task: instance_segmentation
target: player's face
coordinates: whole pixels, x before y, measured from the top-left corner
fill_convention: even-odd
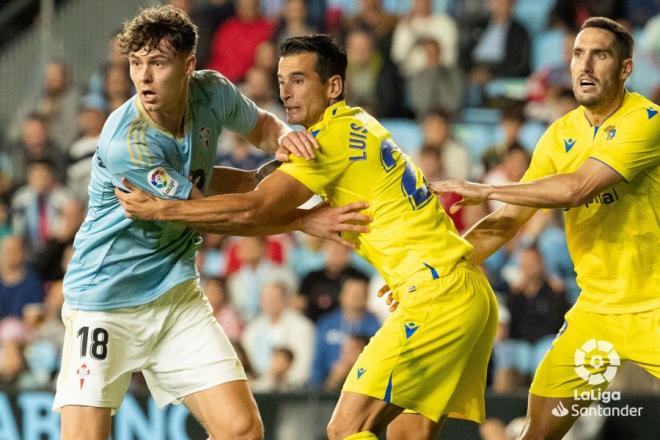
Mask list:
[[[578,102],[588,108],[596,108],[607,104],[621,92],[626,78],[630,75],[632,68],[632,60],[620,60],[615,47],[615,36],[607,30],[596,28],[586,28],[578,34],[575,41],[571,63],[571,71],[574,94]]]
[[[188,78],[194,70],[194,56],[176,53],[164,38],[158,46],[149,51],[143,50],[129,54],[130,75],[140,99],[147,111],[166,112],[173,110],[184,102],[188,85]]]
[[[288,55],[280,58],[278,69],[278,76],[280,95],[287,117],[288,124],[298,124],[309,127],[320,120],[335,94],[333,83],[337,83],[334,77],[323,83],[315,69],[316,65],[316,54],[312,53],[300,53],[302,54]]]

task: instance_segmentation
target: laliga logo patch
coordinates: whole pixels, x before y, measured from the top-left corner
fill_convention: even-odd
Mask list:
[[[611,382],[616,374],[617,370],[620,365],[620,359],[618,354],[611,343],[603,340],[590,339],[577,349],[574,356],[575,364],[575,371],[577,375],[586,381],[591,385],[598,385],[607,382]],[[605,370],[600,373],[604,366]]]
[[[161,166],[150,171],[148,175],[148,181],[151,186],[159,193],[166,196],[170,195],[174,193],[178,187],[178,182],[170,176]]]

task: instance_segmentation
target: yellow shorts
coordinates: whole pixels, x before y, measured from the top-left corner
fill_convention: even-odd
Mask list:
[[[565,315],[565,323],[537,370],[529,392],[539,396],[556,398],[573,397],[576,393],[604,391],[614,377],[621,363],[627,361],[633,362],[660,379],[660,308],[639,313],[617,314],[599,314],[573,308]]]
[[[482,422],[485,416],[484,397],[487,367],[491,352],[497,324],[497,306],[495,296],[483,273],[468,262],[462,262],[447,276],[434,279],[429,275],[419,282],[413,278],[399,289],[400,306],[387,319],[365,348],[350,372],[342,391],[367,395],[420,414],[436,422],[444,415]]]

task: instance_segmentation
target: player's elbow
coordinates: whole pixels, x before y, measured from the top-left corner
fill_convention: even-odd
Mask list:
[[[569,184],[569,186],[564,193],[564,203],[565,207],[570,208],[576,207],[582,205],[588,201],[592,196],[593,191],[589,188],[580,182],[576,180],[572,180]]]

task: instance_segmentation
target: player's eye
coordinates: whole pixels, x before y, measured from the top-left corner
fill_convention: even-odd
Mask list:
[[[293,82],[295,85],[299,85],[303,84],[303,80],[301,79],[294,79]]]

